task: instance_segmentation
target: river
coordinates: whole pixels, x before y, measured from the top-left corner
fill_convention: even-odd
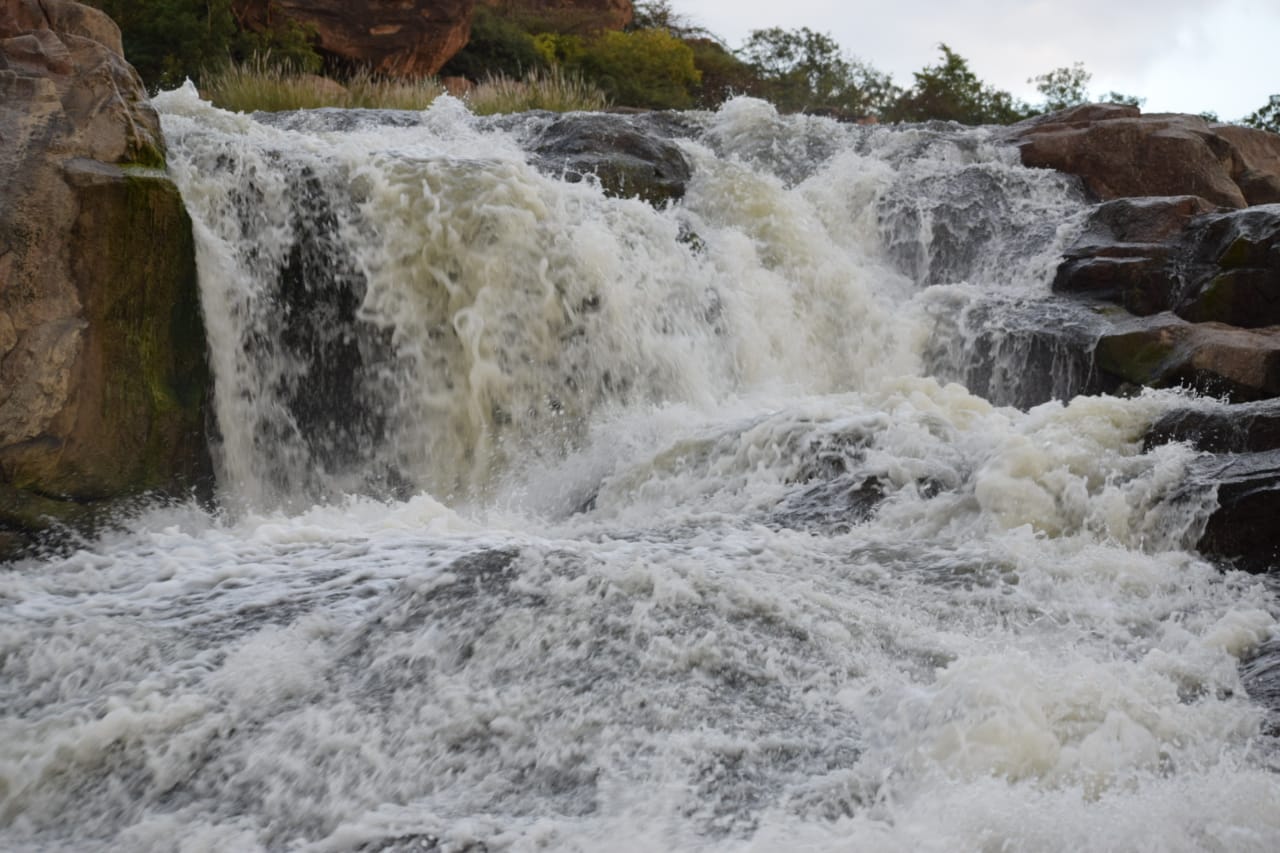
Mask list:
[[[13,850],[298,851],[1271,851],[1280,848],[1280,766],[1273,712],[1249,694],[1249,661],[1275,632],[1280,605],[1264,579],[1214,567],[1192,551],[1215,495],[1187,487],[1188,446],[1141,447],[1145,429],[1172,406],[1210,405],[1170,391],[1087,397],[1088,368],[1044,331],[1088,336],[1092,313],[1049,294],[1052,271],[1089,207],[1068,178],[1025,168],[991,129],[858,127],[776,112],[749,98],[682,119],[691,131],[677,143],[694,169],[682,201],[659,208],[535,166],[527,148],[551,116],[481,119],[447,96],[422,113],[332,111],[252,117],[214,110],[188,88],[158,96],[173,172],[193,218],[215,386],[217,502],[159,505],[74,550],[25,561],[0,575],[0,846]]]

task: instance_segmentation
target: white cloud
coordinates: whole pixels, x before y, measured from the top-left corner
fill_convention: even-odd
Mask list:
[[[758,0],[673,0],[674,9],[738,46],[752,29],[776,26],[829,32],[850,52],[889,74],[901,85],[911,84],[911,72],[937,60],[937,43],[945,42],[968,60],[981,79],[1028,99],[1037,97],[1027,78],[1079,61],[1093,74],[1094,93],[1115,90],[1148,98],[1146,110],[1188,111],[1216,110],[1224,118],[1236,118],[1262,105],[1273,92],[1280,93],[1280,7],[1275,0],[979,0],[905,0],[899,3],[797,0],[781,3]]]

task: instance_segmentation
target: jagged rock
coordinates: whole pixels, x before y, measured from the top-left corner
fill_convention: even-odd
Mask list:
[[[1214,133],[1228,141],[1234,147],[1233,178],[1241,189],[1250,205],[1280,203],[1280,134],[1237,125],[1215,124],[1210,127]]]
[[[1274,193],[1280,186],[1280,172],[1274,160],[1280,150],[1280,136],[1257,130],[1262,136],[1224,129],[1196,116],[1169,114],[1142,115],[1136,107],[1112,104],[1078,106],[1013,125],[1008,137],[1019,149],[1023,165],[1053,169],[1079,176],[1087,190],[1102,201],[1123,197],[1197,195],[1216,205],[1233,208],[1274,201]]]
[[[1280,533],[1274,520],[1280,516],[1280,451],[1205,456],[1193,462],[1189,476],[1192,480],[1216,485],[1218,506],[1210,516],[1197,547],[1205,556],[1229,561],[1238,568],[1251,572],[1266,573],[1280,567]]]
[[[553,118],[534,138],[531,148],[541,169],[563,175],[572,180],[593,174],[608,193],[622,197],[639,197],[653,204],[662,204],[682,197],[693,170],[679,147],[669,138],[684,130],[678,119],[661,114],[642,113],[634,115],[574,113]]]
[[[1280,400],[1263,400],[1254,402],[1230,405],[1204,403],[1172,411],[1161,417],[1149,430],[1144,440],[1144,449],[1171,442],[1186,442],[1199,450],[1216,453],[1248,453],[1280,449]]]
[[[634,13],[633,3],[629,0],[479,0],[482,4],[493,8],[504,16],[518,16],[535,17],[558,32],[573,33],[586,33],[599,30],[621,30],[633,21]]]
[[[174,184],[163,174],[163,144],[158,119],[134,70],[121,58],[119,29],[102,12],[66,0],[0,0],[0,206],[0,528],[8,544],[28,542],[39,518],[80,521],[91,504],[153,490],[179,490],[209,475],[204,443],[205,347],[196,286],[191,225]]]
[[[433,75],[468,42],[476,0],[233,0],[233,12],[242,27],[261,32],[284,21],[292,21],[314,31],[319,51],[334,61],[380,74],[413,78]]]
[[[1211,395],[1222,395],[1236,401],[1258,400],[1280,395],[1280,327],[1249,330],[1218,323],[1190,323],[1169,312],[1147,317],[1122,320],[1099,338],[1094,353],[1096,367],[1115,378],[1138,386],[1167,387],[1186,386]]]
[[[1101,204],[1094,210],[1081,237],[1068,249],[1054,279],[1053,290],[1113,302],[1140,316],[1171,310],[1191,322],[1223,322],[1249,329],[1280,324],[1280,205],[1267,205],[1225,212],[1196,197],[1168,198],[1122,199]]]

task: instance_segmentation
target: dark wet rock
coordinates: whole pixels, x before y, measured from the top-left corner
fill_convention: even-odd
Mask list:
[[[658,206],[682,197],[693,170],[673,137],[686,135],[688,129],[678,117],[645,113],[635,115],[574,113],[554,118],[533,137],[530,148],[540,169],[575,181],[591,175],[598,179],[608,194],[621,197],[638,197]]]
[[[1188,232],[1180,260],[1182,277],[1178,284],[1176,313],[1193,322],[1213,320],[1249,328],[1255,328],[1280,324],[1280,203],[1236,212],[1209,215],[1198,218]]]
[[[1011,302],[991,299],[969,300],[941,295],[926,306],[934,327],[924,357],[929,373],[940,380],[957,382],[996,405],[1027,408],[1052,400],[1068,400],[1077,395],[1101,392],[1104,388],[1093,362],[1093,347],[1099,335],[1109,327],[1108,306],[1096,306],[1065,298]]]
[[[1137,107],[1113,104],[1095,104],[1071,108],[1014,125],[1009,131],[1009,138],[1019,149],[1023,165],[1053,169],[1078,176],[1088,191],[1100,200],[1144,196],[1197,195],[1217,205],[1233,208],[1274,201],[1276,189],[1280,189],[1280,172],[1274,158],[1280,157],[1280,136],[1259,131],[1264,137],[1227,130],[1198,116],[1171,114],[1142,115]]]
[[[1054,291],[1112,302],[1141,317],[1170,310],[1191,322],[1220,322],[1249,329],[1280,325],[1280,205],[1264,205],[1237,211],[1217,210],[1201,198],[1188,196],[1167,198],[1122,199],[1099,205],[1092,213],[1082,234],[1067,251],[1053,282]]]
[[[1216,484],[1218,507],[1210,517],[1198,544],[1199,550],[1208,557],[1228,561],[1237,568],[1256,573],[1266,573],[1280,567],[1280,529],[1275,522],[1280,516],[1280,449],[1254,453],[1209,455],[1195,461],[1189,476],[1195,481]]]
[[[1280,395],[1280,328],[1243,329],[1219,323],[1190,323],[1169,312],[1147,317],[1122,320],[1098,339],[1094,355],[1097,368],[1115,379],[1138,386],[1161,387],[1187,387],[1209,395],[1226,397],[1234,401],[1258,400]]]
[[[1280,400],[1265,400],[1235,405],[1214,405],[1202,404],[1172,411],[1163,416],[1151,427],[1144,441],[1145,449],[1171,442],[1187,442],[1197,449],[1217,453],[1245,453],[1280,449]]]
[[[162,170],[164,147],[157,116],[135,71],[120,55],[120,31],[103,12],[63,0],[0,0],[0,535],[0,560],[48,530],[113,513],[124,499],[146,493],[184,494],[212,478],[205,437],[208,376],[191,226],[177,189]]]

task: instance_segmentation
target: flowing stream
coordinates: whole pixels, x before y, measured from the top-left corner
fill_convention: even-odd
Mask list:
[[[1215,501],[1212,489],[1188,488],[1186,445],[1141,450],[1146,427],[1185,398],[1171,392],[1087,397],[1090,311],[1050,297],[1048,279],[1088,207],[1069,179],[1023,168],[990,129],[856,127],[795,115],[743,98],[668,131],[694,169],[683,200],[660,209],[535,165],[528,148],[552,116],[479,119],[447,96],[423,113],[320,111],[253,118],[215,110],[188,88],[158,97],[174,172],[194,221],[215,388],[218,507],[160,506],[72,552],[24,561],[0,577],[0,847],[16,850],[231,851],[1009,851],[1280,850],[1280,765],[1274,716],[1250,691],[1250,661],[1272,641],[1280,606],[1263,579],[1222,570],[1190,551]]]

